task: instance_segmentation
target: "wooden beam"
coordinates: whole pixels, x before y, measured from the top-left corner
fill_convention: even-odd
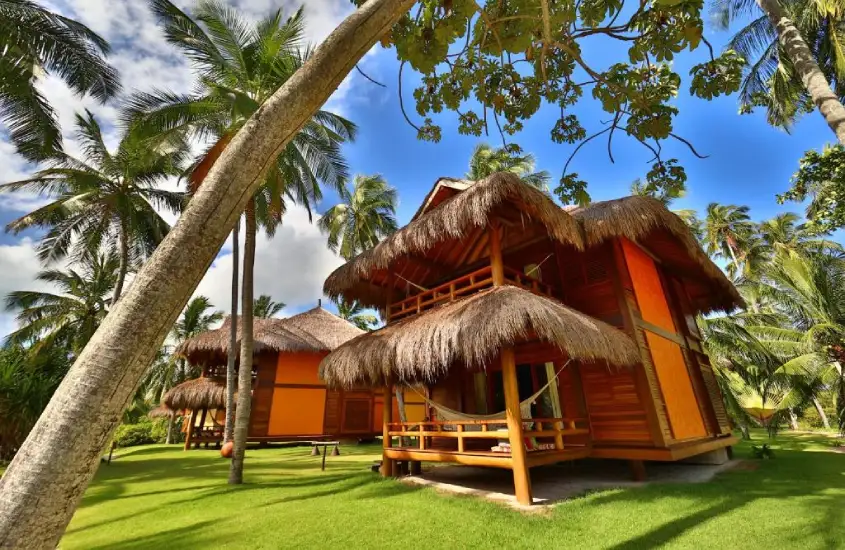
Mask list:
[[[529,469],[527,462],[527,453],[524,440],[515,360],[513,348],[506,348],[501,350],[501,360],[506,409],[506,418],[510,441],[515,494],[518,502],[524,505],[531,505],[533,502]]]
[[[389,477],[393,475],[393,460],[388,457],[387,451],[391,446],[391,438],[389,434],[389,425],[392,421],[392,394],[393,396],[392,384],[388,383],[384,388],[383,405],[383,457],[381,471],[382,477]]]
[[[504,283],[504,266],[502,257],[500,227],[496,220],[492,220],[489,229],[490,258],[493,282],[494,286],[502,286]],[[511,349],[511,354],[514,352]]]
[[[438,462],[447,462],[475,466],[495,467],[507,469],[511,468],[512,460],[510,455],[503,453],[491,453],[493,452],[469,454],[469,453],[462,454],[452,451],[444,451],[428,450],[424,451],[407,449],[389,449],[385,452],[390,456],[392,460],[404,460]]]

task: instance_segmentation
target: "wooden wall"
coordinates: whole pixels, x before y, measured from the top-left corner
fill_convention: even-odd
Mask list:
[[[256,378],[254,382],[249,434],[249,437],[266,437],[268,433],[271,407],[273,398],[276,370],[277,354],[260,354],[254,358],[254,368],[256,372]]]
[[[655,440],[650,420],[654,415],[654,406],[642,368],[622,369],[607,365],[582,363],[578,368],[594,442],[643,445],[654,444]],[[628,329],[626,322],[627,307],[623,282],[619,276],[612,244],[605,244],[580,253],[576,251],[559,247],[558,256],[564,292],[564,300],[567,305],[619,328]]]
[[[326,405],[326,386],[318,377],[318,366],[325,354],[305,353],[283,353],[278,355],[275,383],[269,420],[268,436],[286,436],[319,435],[323,433]]]

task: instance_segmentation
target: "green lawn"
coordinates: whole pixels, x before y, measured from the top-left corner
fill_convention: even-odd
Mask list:
[[[526,547],[531,548],[645,548],[660,545],[677,548],[845,548],[845,454],[832,453],[821,436],[781,436],[772,444],[777,453],[775,460],[759,461],[757,471],[730,471],[705,484],[653,485],[643,488],[599,492],[563,503],[549,513],[527,515],[477,498],[449,496],[380,478],[367,471],[379,448],[346,446],[341,457],[329,457],[326,472],[319,471],[319,461],[304,448],[250,449],[246,471],[248,484],[234,488],[225,485],[228,463],[211,450],[186,452],[161,446],[140,447],[123,451],[111,465],[102,465],[63,541],[62,548],[191,548],[228,547],[261,548],[297,547],[334,549],[403,547],[412,548]],[[749,457],[750,447],[744,444],[736,449],[737,458]],[[755,442],[764,442],[766,437],[757,433]]]

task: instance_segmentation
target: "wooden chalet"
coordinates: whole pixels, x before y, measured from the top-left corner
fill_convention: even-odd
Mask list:
[[[332,349],[363,333],[360,329],[319,307],[285,319],[254,319],[254,346],[252,407],[248,437],[251,442],[289,441],[298,439],[347,438],[371,438],[382,432],[380,407],[383,395],[368,388],[328,389],[318,375],[318,364]],[[202,376],[172,388],[162,399],[168,410],[185,410],[189,420],[183,428],[186,432],[185,449],[195,446],[222,443],[225,420],[225,384],[231,322],[228,318],[221,328],[203,333],[186,341],[176,352],[192,364],[202,366]]]
[[[727,447],[736,443],[710,363],[703,351],[695,316],[717,310],[728,311],[744,305],[734,286],[701,249],[683,221],[651,197],[629,197],[580,208],[561,209],[549,197],[510,174],[496,174],[480,182],[440,179],[408,225],[329,275],[323,290],[332,297],[358,301],[386,312],[386,327],[354,338],[338,347],[322,361],[321,374],[331,387],[380,387],[389,403],[395,384],[424,396],[429,408],[423,421],[397,422],[393,407],[383,407],[383,475],[395,475],[398,461],[418,472],[420,461],[447,462],[512,469],[517,499],[525,505],[532,502],[529,468],[584,457],[628,459],[638,474],[644,472],[642,461],[674,461]]]

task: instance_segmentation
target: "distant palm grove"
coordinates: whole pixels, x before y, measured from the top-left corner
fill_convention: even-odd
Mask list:
[[[108,61],[109,44],[89,28],[28,0],[0,0],[0,112],[15,151],[30,162],[31,175],[19,181],[1,182],[0,193],[38,194],[45,204],[6,224],[7,233],[35,235],[42,270],[34,288],[21,288],[5,296],[5,308],[16,316],[16,326],[0,347],[0,461],[12,460],[54,393],[106,317],[127,294],[143,266],[171,231],[168,216],[179,216],[211,178],[212,170],[257,112],[311,60],[315,50],[305,42],[305,11],[285,13],[279,8],[254,21],[222,0],[204,0],[185,12],[169,0],[146,0],[170,45],[192,65],[194,91],[182,95],[163,87],[151,92],[132,91]],[[831,235],[845,220],[835,199],[845,182],[838,162],[841,145],[808,157],[782,200],[810,200],[809,214],[785,213],[760,221],[745,205],[710,203],[705,210],[672,210],[689,226],[701,246],[734,281],[748,308],[697,319],[733,424],[746,437],[762,426],[774,437],[779,430],[808,428],[836,430],[845,437],[845,248]],[[328,110],[316,110],[267,164],[260,183],[231,227],[231,300],[221,304],[197,294],[185,305],[125,411],[113,441],[119,446],[180,441],[183,417],[158,408],[164,393],[201,372],[178,354],[179,344],[232,318],[228,366],[225,441],[234,443],[229,483],[242,484],[252,388],[253,320],[294,314],[302,305],[289,296],[254,295],[258,232],[273,237],[293,207],[302,208],[325,236],[327,248],[348,261],[399,229],[397,189],[380,174],[354,174],[343,148],[359,136],[355,122]],[[753,10],[755,21],[735,37],[729,50],[753,62],[723,88],[739,91],[744,110],[762,106],[771,124],[786,127],[800,115],[816,108],[817,87],[801,83],[817,73],[843,97],[842,43],[833,30],[842,26],[842,12],[818,5],[802,16],[792,4],[789,10],[816,61],[811,68],[792,61],[793,51],[777,41],[782,29],[770,25],[771,2],[745,3],[724,0],[713,8],[724,24]],[[503,170],[564,203],[589,201],[582,187],[575,192],[550,186],[553,177],[517,145],[478,143],[461,178],[477,181]],[[35,83],[43,71],[62,79],[76,93],[118,106],[118,120],[101,120],[88,110],[76,114],[73,131],[78,153],[63,143],[58,116]],[[671,209],[683,196],[684,182],[670,161],[658,160],[652,172],[631,184],[631,194],[653,197]],[[380,313],[355,302],[328,306],[363,331],[380,327]],[[660,108],[642,114],[637,103],[608,92],[603,100],[634,112],[646,127],[664,127]],[[583,127],[557,125],[554,140],[573,144],[586,137]],[[450,17],[464,2],[423,2],[438,17]],[[556,84],[549,87],[562,110],[579,96]],[[461,113],[462,133],[481,135],[480,121]],[[489,116],[515,129],[517,119],[503,107]],[[527,84],[517,76],[495,74],[515,90]],[[117,141],[111,147],[104,136],[105,124],[117,126]],[[714,64],[708,74],[726,75],[729,69]],[[439,135],[427,121],[420,136]],[[628,132],[650,149],[650,141],[629,128]],[[614,39],[631,28],[610,26]],[[632,50],[631,58],[650,59],[647,53]],[[490,102],[513,105],[512,96]],[[842,140],[845,130],[829,123]],[[338,199],[327,205],[324,194]]]

